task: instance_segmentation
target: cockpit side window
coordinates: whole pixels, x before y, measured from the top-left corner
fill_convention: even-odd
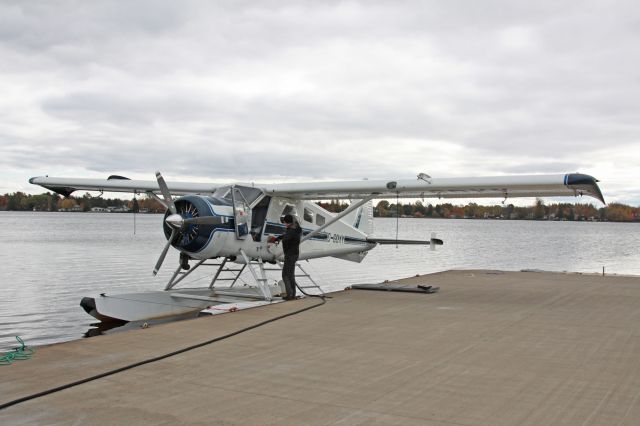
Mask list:
[[[294,205],[288,204],[286,204],[281,214],[281,216],[286,216],[284,215],[290,214],[295,217],[297,217],[297,211]]]
[[[313,223],[313,219],[314,215],[312,211],[310,209],[306,208],[304,208],[303,218],[304,220],[305,221],[309,223]]]

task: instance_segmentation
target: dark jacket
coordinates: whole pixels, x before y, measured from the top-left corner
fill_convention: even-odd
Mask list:
[[[294,225],[286,229],[284,234],[277,238],[282,241],[283,245],[284,256],[295,255],[299,255],[299,248],[302,230],[299,224],[295,221]]]

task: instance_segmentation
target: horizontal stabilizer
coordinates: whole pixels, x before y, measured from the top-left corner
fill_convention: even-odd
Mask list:
[[[428,245],[432,244],[437,245],[443,245],[443,241],[440,239],[433,238],[430,240],[410,240],[396,239],[374,238],[367,238],[368,243],[382,244],[415,245]]]

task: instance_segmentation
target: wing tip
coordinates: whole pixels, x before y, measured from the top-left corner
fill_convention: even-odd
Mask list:
[[[65,197],[69,197],[73,192],[78,189],[68,186],[61,186],[53,184],[48,184],[45,178],[48,176],[39,176],[37,177],[32,177],[27,181],[31,184],[38,185],[46,189],[54,192]]]
[[[602,202],[604,204],[606,204],[604,197],[597,183],[599,180],[589,175],[578,173],[571,173],[565,175],[565,185],[570,188],[578,190],[582,189],[587,191],[589,195],[590,195]]]

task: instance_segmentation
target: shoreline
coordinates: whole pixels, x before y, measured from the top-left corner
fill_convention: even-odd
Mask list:
[[[580,219],[574,220],[566,219],[543,219],[521,218],[487,217],[488,218],[474,217],[432,217],[400,216],[400,219],[421,219],[444,220],[457,220],[490,221],[519,221],[542,222],[574,222],[603,223],[640,223],[640,219],[624,221],[601,220],[599,219],[592,220],[588,219]],[[0,210],[0,213],[4,212],[19,213],[70,213],[111,214],[125,214],[158,215],[164,215],[166,212],[151,212],[111,211],[67,211],[59,210],[55,211],[43,210]],[[374,216],[374,219],[396,219],[396,216]]]

